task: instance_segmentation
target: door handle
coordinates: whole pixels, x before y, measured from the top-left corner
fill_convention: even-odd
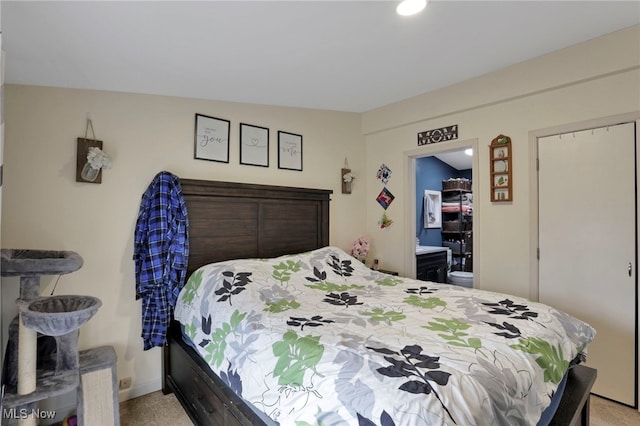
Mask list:
[[[628,264],[628,273],[629,277],[632,277],[632,273],[633,269],[632,264],[630,261]]]

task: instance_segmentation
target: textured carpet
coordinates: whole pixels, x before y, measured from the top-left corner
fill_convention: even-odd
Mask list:
[[[173,394],[163,395],[160,390],[137,398],[120,403],[121,426],[191,426],[192,423]],[[591,396],[590,426],[636,426],[640,424],[640,413],[634,409],[593,395]]]
[[[191,426],[193,424],[174,395],[172,394],[164,395],[160,390],[152,393],[120,403],[120,412],[121,426]]]
[[[615,402],[592,395],[590,402],[590,426],[635,426],[640,424],[640,413],[635,409],[619,404]]]

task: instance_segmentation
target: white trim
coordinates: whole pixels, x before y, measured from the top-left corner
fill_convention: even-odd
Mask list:
[[[539,218],[537,161],[538,157],[538,138],[560,134],[574,132],[619,124],[636,122],[636,182],[640,183],[640,111],[633,112],[571,123],[530,131],[529,136],[530,172],[529,180],[530,184],[530,276],[529,290],[530,299],[537,302],[539,298],[539,276],[537,252],[539,245],[539,229],[538,224]],[[638,383],[640,383],[640,357],[636,356],[637,363],[636,370],[637,375],[636,386],[636,410],[640,411]],[[636,345],[640,345],[640,318],[636,315],[637,321],[636,328],[637,332]],[[640,201],[638,201],[636,222],[640,225]],[[636,291],[638,297],[636,309],[640,308],[640,292]],[[636,260],[636,268],[640,267],[640,255]]]
[[[638,183],[640,180],[640,111],[636,116],[635,124],[636,148],[636,211],[637,215],[636,220],[636,229],[640,224],[640,197]],[[636,382],[636,408],[640,413],[640,389],[638,384],[640,383],[640,357],[638,354],[638,345],[640,345],[640,319],[638,316],[640,308],[640,292],[636,287],[636,293],[637,297],[636,304],[637,331],[636,342],[636,369],[637,373]],[[635,273],[638,287],[640,280],[640,276],[638,273],[638,268],[640,268],[640,255],[638,246],[636,246],[636,269]]]
[[[118,391],[118,395],[119,401],[121,402],[141,396],[160,390],[162,387],[162,378],[156,379],[140,383],[141,382],[137,382],[137,385],[127,389]]]
[[[416,272],[415,238],[416,234],[416,201],[415,197],[416,189],[415,162],[416,158],[431,156],[445,152],[463,150],[467,148],[472,148],[474,153],[472,160],[472,188],[474,200],[480,200],[482,196],[478,182],[479,162],[479,151],[478,138],[459,141],[451,141],[423,146],[413,150],[403,151],[403,158],[406,172],[404,178],[404,185],[406,189],[407,199],[405,207],[404,254],[404,276],[415,278]],[[480,255],[479,251],[480,231],[480,215],[479,202],[475,202],[473,212],[473,253],[474,287],[478,287],[480,282]]]

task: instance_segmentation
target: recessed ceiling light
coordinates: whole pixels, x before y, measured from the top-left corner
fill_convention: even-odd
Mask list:
[[[469,156],[472,156],[473,154],[473,150],[470,148],[466,149],[465,149],[464,153]]]
[[[399,15],[406,16],[414,15],[421,11],[425,8],[427,4],[427,0],[404,0],[397,6],[396,11]]]

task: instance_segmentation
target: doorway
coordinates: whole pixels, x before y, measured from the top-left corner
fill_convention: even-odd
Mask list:
[[[595,340],[588,348],[587,365],[598,369],[598,379],[592,391],[596,394],[637,408],[636,380],[637,376],[637,264],[636,125],[631,123],[608,126],[538,138],[538,240],[539,245],[538,280],[539,300],[585,321],[594,327],[597,333]]]
[[[441,237],[440,233],[441,229],[424,229],[422,211],[423,195],[425,188],[420,187],[417,183],[419,168],[417,163],[419,159],[437,156],[448,161],[446,157],[461,153],[470,148],[474,154],[478,152],[478,142],[476,138],[462,141],[451,141],[424,146],[404,153],[406,175],[405,176],[405,186],[407,190],[405,209],[406,215],[405,266],[405,276],[416,278],[416,236],[423,242],[427,242],[425,233],[436,234],[436,238]],[[474,224],[473,241],[470,246],[473,247],[474,282],[478,282],[478,271],[479,257],[475,246],[480,232]],[[478,168],[478,155],[471,155],[470,178],[473,184]],[[474,205],[472,223],[479,223],[479,209]],[[478,197],[478,185],[472,185],[473,196]]]

